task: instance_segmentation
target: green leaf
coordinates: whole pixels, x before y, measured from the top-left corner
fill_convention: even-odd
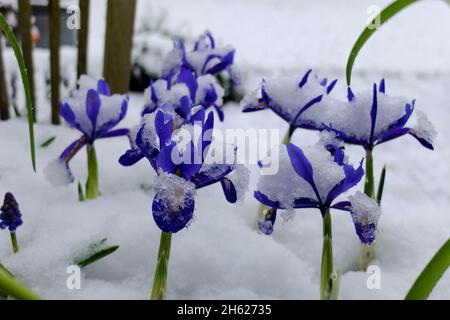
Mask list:
[[[56,136],[54,136],[48,139],[44,142],[42,143],[40,147],[42,148],[46,148],[50,146],[56,139]]]
[[[387,170],[387,166],[385,165],[382,170],[381,176],[378,189],[377,196],[377,202],[379,206],[381,205],[384,189],[385,182]]]
[[[351,82],[352,72],[355,61],[360,51],[365,44],[368,40],[378,29],[378,28],[373,27],[377,21],[380,21],[380,26],[384,24],[388,21],[399,12],[410,5],[416,2],[419,2],[419,0],[397,0],[384,9],[365,29],[356,42],[352,50],[348,59],[346,72],[347,78],[347,83],[350,87]]]
[[[4,32],[5,36],[11,45],[18,63],[22,79],[25,92],[26,100],[26,106],[28,115],[29,131],[29,136],[31,156],[33,170],[36,171],[36,160],[34,130],[34,124],[33,109],[31,97],[31,93],[30,86],[23,56],[13,32],[11,28],[7,23],[5,17],[0,12],[0,29]]]
[[[0,291],[4,293],[8,296],[12,297],[19,300],[42,300],[39,296],[33,293],[32,291],[19,281],[14,278],[9,271],[7,271],[4,267],[0,267]]]
[[[441,249],[440,249],[424,270],[406,296],[405,300],[427,300],[429,296],[441,278],[450,266],[450,237]]]
[[[82,184],[81,181],[78,181],[78,194],[79,202],[84,202],[86,198],[85,197]]]
[[[75,264],[82,268],[86,267],[96,262],[113,253],[121,247],[117,245],[113,246],[105,247],[107,239],[103,239],[95,243],[90,245],[88,249],[88,253],[87,253],[81,257],[75,259]]]
[[[16,101],[13,101],[12,105],[13,107],[14,112],[16,116],[16,117],[20,118],[22,116],[18,108]]]

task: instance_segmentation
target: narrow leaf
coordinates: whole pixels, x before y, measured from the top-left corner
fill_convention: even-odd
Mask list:
[[[79,202],[84,202],[86,198],[85,197],[82,184],[81,181],[78,181],[78,192]]]
[[[75,264],[82,268],[86,267],[94,263],[115,252],[120,246],[116,245],[114,246],[104,247],[108,239],[103,239],[95,243],[90,245],[86,254],[82,256],[75,259]]]
[[[351,82],[352,72],[355,61],[360,51],[365,44],[368,40],[378,29],[378,27],[375,27],[378,20],[380,23],[379,27],[384,24],[399,12],[410,5],[420,0],[397,0],[384,9],[365,29],[360,36],[352,49],[348,59],[346,72],[347,76],[347,83],[350,87]]]
[[[56,136],[54,136],[48,139],[44,142],[42,143],[40,147],[42,148],[46,148],[50,146],[56,139]]]
[[[0,29],[4,32],[5,36],[8,40],[14,52],[16,59],[18,63],[22,79],[26,97],[26,104],[28,116],[29,128],[29,136],[31,156],[33,170],[36,171],[36,157],[35,150],[34,125],[33,109],[31,97],[31,93],[30,86],[23,56],[13,32],[11,28],[7,23],[5,17],[0,12]]]
[[[377,195],[377,202],[379,206],[381,205],[384,189],[385,182],[387,170],[387,166],[385,165],[382,170]]]
[[[440,249],[424,270],[406,296],[405,300],[427,300],[429,296],[441,278],[450,266],[450,237],[441,249]]]

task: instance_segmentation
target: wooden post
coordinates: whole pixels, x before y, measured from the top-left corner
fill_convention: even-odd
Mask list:
[[[59,0],[49,0],[48,6],[49,20],[49,33],[50,55],[51,79],[51,90],[52,124],[56,125],[60,125],[59,105],[60,101],[60,35],[61,26],[60,5]]]
[[[105,43],[104,68],[104,77],[108,82],[113,93],[118,93],[122,94],[128,92],[131,69],[131,53],[134,28],[134,20],[135,16],[136,0],[108,0],[108,4]]]
[[[9,100],[6,81],[6,71],[4,67],[3,54],[2,32],[0,30],[0,120],[7,120],[10,118],[9,105]]]
[[[18,0],[19,16],[19,29],[21,40],[21,45],[30,84],[31,96],[33,111],[34,120],[36,123],[36,106],[34,78],[34,73],[32,51],[33,44],[32,43],[32,34],[31,36],[32,28],[31,22],[32,16],[32,10],[30,0]]]
[[[88,57],[87,52],[88,54],[88,44],[89,22],[89,14],[90,0],[79,0],[80,12],[80,29],[78,32],[78,55],[77,70],[78,80],[80,76],[88,73],[88,62],[87,64]]]

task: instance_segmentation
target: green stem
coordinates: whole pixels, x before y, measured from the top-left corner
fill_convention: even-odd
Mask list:
[[[15,254],[19,252],[19,246],[17,240],[16,233],[14,232],[12,232],[10,233],[12,245],[13,251]]]
[[[375,184],[374,173],[373,158],[373,154],[371,150],[366,150],[366,159],[365,182],[365,188],[364,190],[366,195],[371,198],[375,199],[376,195],[375,194]],[[374,260],[376,255],[375,252],[375,241],[373,244],[368,246],[366,245],[360,244],[360,269],[364,271],[369,267],[370,262]]]
[[[333,289],[334,281],[333,253],[332,242],[332,223],[330,211],[329,209],[323,212],[323,248],[321,270],[321,277],[320,294],[321,300],[331,300],[333,291],[336,291]]]
[[[170,256],[172,235],[172,233],[162,232],[160,241],[160,245],[156,269],[154,275],[153,286],[150,299],[155,300],[164,300],[166,296],[166,292],[168,271],[168,265]]]
[[[93,144],[88,144],[87,147],[88,174],[88,178],[86,184],[86,199],[89,200],[95,199],[101,195],[99,188],[98,166],[95,148]]]
[[[16,299],[23,300],[40,300],[41,298],[35,294],[23,284],[11,276],[10,272],[3,268],[0,268],[0,291]]]
[[[366,151],[366,161],[365,182],[365,193],[368,197],[373,198],[374,198],[374,188],[375,190],[374,184],[375,186],[374,179],[373,159],[373,155],[371,150]]]
[[[410,290],[405,299],[408,300],[426,300],[429,296],[433,290],[436,285],[444,274],[450,267],[450,239],[448,239],[444,246],[439,250],[416,281],[413,286]]]

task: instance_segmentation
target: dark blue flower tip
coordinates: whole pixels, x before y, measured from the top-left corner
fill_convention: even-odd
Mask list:
[[[355,229],[358,236],[361,242],[365,245],[372,245],[376,238],[376,225],[372,223],[373,224],[367,224],[365,225],[357,223],[355,225]]]
[[[258,227],[261,232],[265,235],[269,236],[273,234],[274,230],[274,227],[271,221],[258,221]]]
[[[0,229],[4,229],[8,228],[11,233],[16,232],[17,228],[23,224],[22,215],[20,211],[19,206],[13,194],[8,192],[5,196],[3,205],[0,209]]]
[[[195,206],[195,202],[192,196],[187,196],[184,198],[177,201],[170,200],[159,194],[157,194],[154,199],[152,207],[153,215],[155,221],[157,225],[162,231],[170,233],[176,233],[187,227],[192,220]]]
[[[274,226],[277,218],[277,210],[273,208],[271,208],[267,210],[264,221],[258,221],[258,226],[261,232],[266,235],[270,235],[272,234],[274,230]]]

